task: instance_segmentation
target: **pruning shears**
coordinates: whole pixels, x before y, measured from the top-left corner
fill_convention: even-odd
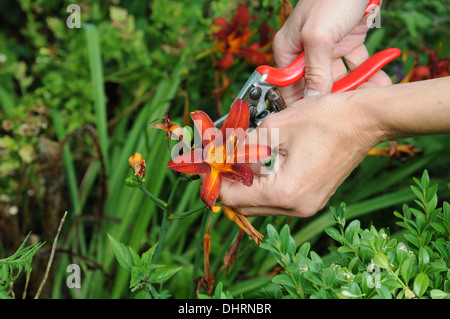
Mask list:
[[[280,93],[277,87],[284,87],[292,84],[299,80],[304,76],[305,68],[305,53],[303,50],[291,64],[283,68],[278,68],[267,65],[261,65],[257,67],[240,91],[236,98],[245,100],[248,104],[250,108],[250,119],[249,128],[256,128],[262,121],[269,114],[283,110],[286,106]],[[386,65],[401,55],[401,50],[397,48],[390,48],[379,52],[370,57],[357,68],[341,79],[335,82],[331,92],[336,93],[354,90],[373,76],[377,72]],[[364,15],[368,14],[372,10],[381,3],[379,0],[372,0],[366,8]],[[228,115],[225,115],[214,123],[216,127],[220,128]]]

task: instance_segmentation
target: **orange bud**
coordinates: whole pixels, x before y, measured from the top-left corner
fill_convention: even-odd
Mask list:
[[[146,171],[146,167],[145,160],[143,160],[142,155],[139,153],[135,153],[134,155],[130,156],[128,160],[130,167],[134,169],[135,171],[135,175],[137,175],[141,178],[143,177]]]

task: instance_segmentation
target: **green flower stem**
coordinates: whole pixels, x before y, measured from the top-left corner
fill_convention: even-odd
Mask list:
[[[150,197],[159,207],[163,208],[163,213],[160,232],[158,240],[158,245],[154,253],[153,259],[152,263],[156,264],[158,263],[166,237],[167,232],[169,225],[168,214],[170,214],[172,210],[174,198],[177,191],[180,180],[180,178],[178,178],[169,196],[168,202],[165,202],[154,196],[149,192],[142,186],[139,187],[143,190],[146,195]],[[159,206],[158,204],[159,201]]]
[[[161,208],[165,211],[167,210],[168,204],[164,201],[158,198],[149,192],[145,187],[141,185],[141,186],[138,187],[143,191],[145,195],[151,199],[157,206]]]
[[[296,279],[295,281],[295,276],[294,276],[292,271],[289,271],[288,273],[295,285],[297,290],[297,292],[299,295],[301,299],[305,299],[305,297],[301,287],[301,283],[297,283]]]
[[[211,48],[209,49],[207,49],[199,53],[195,56],[195,60],[200,60],[213,53],[215,51]]]
[[[195,213],[206,209],[206,206],[201,206],[203,207],[198,207],[194,209],[185,212],[179,213],[174,213],[169,215],[168,218],[170,220],[176,219],[180,219],[188,216]]]
[[[167,216],[167,213],[164,209],[163,216],[161,226],[161,228],[158,240],[158,245],[154,253],[154,255],[152,261],[153,264],[158,264],[159,259],[162,251],[164,241],[165,241],[168,228],[169,224]]]

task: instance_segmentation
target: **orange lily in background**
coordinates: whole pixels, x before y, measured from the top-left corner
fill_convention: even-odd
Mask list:
[[[251,63],[258,65],[263,64],[273,64],[271,52],[263,52],[271,45],[274,34],[273,30],[265,23],[260,27],[260,40],[248,46],[252,33],[249,24],[251,19],[247,6],[240,5],[231,23],[228,23],[224,17],[215,18],[211,24],[217,26],[216,30],[213,34],[213,38],[219,41],[213,46],[213,51],[224,53],[221,59],[216,65],[216,69],[222,71],[228,69],[232,64],[236,56],[244,57]]]
[[[151,127],[158,129],[160,129],[166,132],[166,137],[168,140],[168,145],[169,149],[171,149],[170,144],[170,138],[174,138],[176,140],[181,141],[183,138],[183,132],[180,126],[177,126],[179,125],[173,123],[168,117],[167,111],[165,111],[165,116],[163,117],[158,118],[154,120],[149,123],[150,124],[158,120],[164,120],[164,124],[157,124]]]
[[[218,211],[214,206],[216,201],[222,184],[223,177],[238,181],[247,186],[252,186],[254,176],[253,172],[247,164],[253,159],[257,161],[262,161],[271,157],[271,148],[265,145],[253,144],[245,144],[245,139],[249,126],[250,112],[249,107],[246,101],[238,99],[232,106],[230,111],[221,129],[217,129],[212,121],[207,114],[202,111],[195,111],[191,113],[191,117],[202,139],[203,148],[198,148],[177,157],[167,164],[169,169],[188,174],[205,174],[200,193],[200,195],[205,204],[213,211]],[[237,134],[242,131],[245,134]]]
[[[135,153],[134,155],[130,156],[128,160],[130,167],[134,169],[135,173],[134,175],[136,176],[136,175],[140,177],[142,179],[146,171],[146,165],[145,161],[140,153]]]
[[[405,160],[406,159],[405,155],[413,156],[417,153],[421,153],[423,149],[414,148],[414,144],[404,144],[398,145],[398,142],[394,141],[389,141],[389,146],[385,147],[371,149],[367,155],[368,156],[381,156],[390,157],[388,164],[389,166],[393,159]]]
[[[412,68],[401,82],[402,83],[412,82],[448,76],[450,75],[450,58],[439,58],[438,53],[428,48],[425,48],[421,50],[428,52],[429,56],[429,60],[427,65],[419,65],[419,58],[417,52],[410,50],[406,51],[403,55],[403,60],[405,61],[408,55],[412,53],[415,57],[414,66]]]

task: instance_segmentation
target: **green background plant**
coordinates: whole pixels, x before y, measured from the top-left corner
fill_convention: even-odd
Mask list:
[[[417,186],[411,187],[417,198],[415,202],[419,208],[403,205],[403,214],[394,211],[394,215],[403,220],[397,223],[406,230],[399,236],[391,235],[388,228],[377,229],[373,225],[363,230],[360,222],[357,218],[346,224],[345,203],[336,208],[330,207],[337,227],[328,227],[325,232],[339,244],[329,249],[333,252],[325,260],[311,249],[311,245],[307,242],[298,248],[286,224],[279,233],[270,223],[267,228],[269,238],[261,246],[271,252],[283,270],[271,280],[278,288],[271,295],[267,290],[263,291],[266,297],[327,299],[334,298],[377,299],[430,298],[437,299],[450,298],[450,230],[450,204],[446,202],[438,209],[437,184],[431,185],[427,170],[420,180],[415,179]]]

